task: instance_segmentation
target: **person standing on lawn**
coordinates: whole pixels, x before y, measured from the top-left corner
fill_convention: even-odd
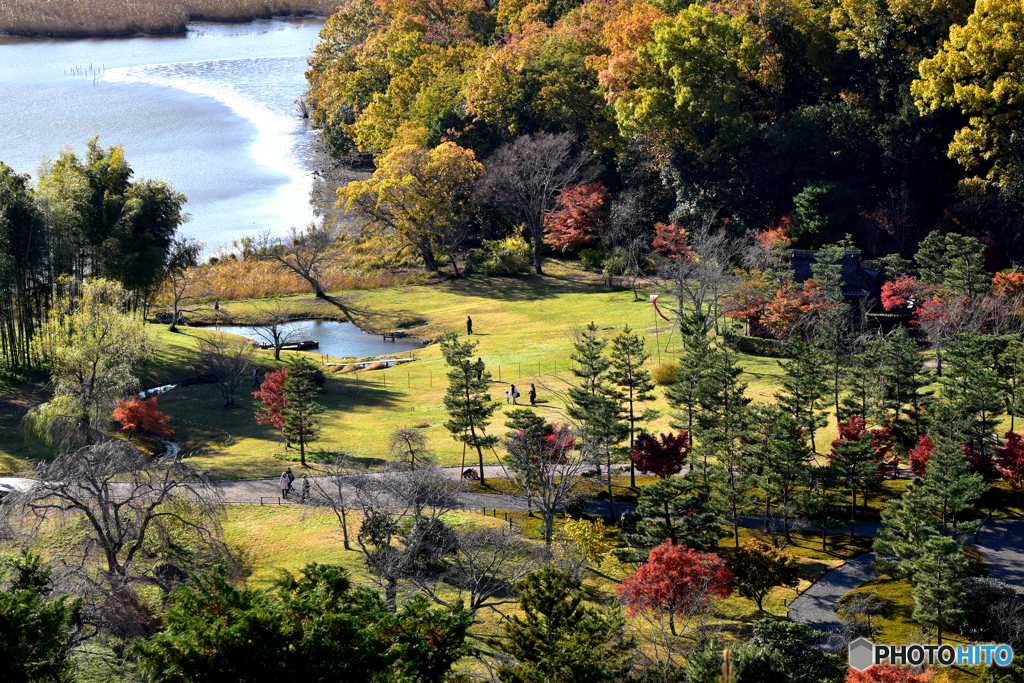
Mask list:
[[[536,406],[536,397],[537,395],[534,383],[530,383],[530,390],[528,394],[530,401],[531,406]]]
[[[473,333],[472,325],[472,321],[471,317],[467,315],[466,325],[467,327],[467,335],[472,335]]]

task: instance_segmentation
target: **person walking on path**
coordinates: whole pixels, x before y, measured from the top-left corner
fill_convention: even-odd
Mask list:
[[[288,493],[291,483],[289,477],[290,472],[291,471],[287,470],[282,473],[280,480],[280,486],[282,493],[282,498],[287,499],[288,497]]]
[[[513,405],[518,405],[516,400],[520,395],[514,384],[510,384],[510,389],[508,393],[512,400],[511,401]]]
[[[534,383],[530,383],[530,390],[528,394],[530,401],[530,406],[536,406],[536,396],[537,396],[535,387]]]
[[[467,315],[466,325],[467,327],[467,335],[472,335],[473,333],[472,325],[472,321],[471,317]]]
[[[292,472],[291,467],[286,468],[286,473],[288,477],[288,488],[290,493],[293,483],[295,479],[295,475]]]
[[[259,388],[260,384],[259,383],[259,372],[258,368],[253,368],[253,384],[254,388]]]
[[[478,381],[482,380],[483,368],[482,358],[478,356],[477,363],[478,367],[477,372],[477,377]]]
[[[309,496],[310,488],[310,482],[307,475],[304,474],[302,478],[301,498],[301,502],[305,503]]]

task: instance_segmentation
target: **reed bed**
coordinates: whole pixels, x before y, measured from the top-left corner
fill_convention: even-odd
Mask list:
[[[192,291],[199,295],[199,300],[222,301],[263,298],[307,293],[311,292],[309,284],[290,272],[277,269],[273,263],[254,259],[237,260],[233,259],[223,259],[217,263],[200,265],[191,272],[195,283]],[[324,280],[326,291],[372,289],[406,283],[410,279],[410,275],[383,271],[370,271],[339,264],[328,271]],[[168,298],[167,292],[162,292],[158,299],[165,302]]]
[[[0,32],[16,35],[75,36],[114,36],[141,33],[184,33],[188,21],[201,20],[224,21],[243,21],[274,16],[331,15],[341,0],[0,0]]]

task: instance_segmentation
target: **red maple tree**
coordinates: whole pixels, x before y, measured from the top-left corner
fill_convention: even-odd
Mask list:
[[[881,301],[886,311],[902,308],[912,308],[922,297],[928,293],[927,288],[923,288],[916,279],[910,276],[902,276],[895,280],[884,283],[881,289]]]
[[[909,461],[910,467],[914,474],[920,477],[924,477],[926,473],[928,463],[930,460],[932,451],[934,450],[934,444],[927,435],[921,435],[918,440],[918,445],[909,452]]]
[[[1009,296],[1024,293],[1024,272],[1014,271],[996,273],[992,282],[992,289],[995,294],[1002,296]]]
[[[874,665],[862,672],[851,668],[846,679],[845,683],[943,683],[948,680],[944,674],[937,676],[934,670],[918,674],[913,672],[909,669],[887,663],[879,665]]]
[[[607,207],[610,197],[609,192],[601,182],[588,182],[577,185],[570,184],[560,192],[557,208],[545,217],[544,241],[558,251],[565,252],[573,251],[592,242],[598,226],[607,219]]]
[[[699,552],[689,548],[678,548],[669,540],[651,550],[647,563],[641,566],[633,575],[626,577],[616,589],[616,593],[626,604],[631,617],[644,610],[657,610],[668,612],[670,616],[670,626],[675,636],[674,617],[695,614],[707,610],[713,599],[726,597],[732,592],[734,585],[734,576],[724,560],[715,554]]]
[[[1017,504],[1020,505],[1021,493],[1024,488],[1024,440],[1021,435],[1009,430],[1005,435],[1006,442],[1005,446],[996,449],[997,459],[997,469],[1000,474],[1014,489],[1017,493]]]
[[[790,282],[778,290],[766,307],[763,319],[767,327],[776,335],[782,337],[791,337],[796,330],[809,325],[822,312],[839,304],[827,296],[823,288],[811,281],[800,284]]]
[[[882,475],[895,475],[900,459],[894,455],[891,441],[892,437],[891,430],[887,428],[870,429],[872,438],[871,446],[874,452],[874,459],[879,462],[878,473]],[[856,415],[851,415],[845,423],[840,421],[838,425],[839,438],[835,441],[858,441],[867,429],[865,419]]]
[[[682,430],[677,434],[660,434],[660,439],[642,430],[637,436],[630,457],[638,470],[645,474],[653,474],[664,479],[679,473],[682,469],[688,455],[690,446],[690,436],[686,430]]]
[[[122,429],[129,432],[129,439],[133,433],[142,433],[149,432],[162,437],[173,436],[173,430],[166,424],[171,418],[158,410],[156,396],[145,400],[135,395],[124,399],[116,401],[113,413],[113,419],[121,425]]]
[[[680,226],[658,222],[655,226],[655,235],[652,245],[655,249],[671,259],[677,259],[691,255],[691,249],[688,245],[689,233],[686,229]]]
[[[271,425],[279,429],[283,428],[284,422],[282,415],[282,410],[287,404],[284,394],[284,385],[288,369],[285,367],[275,372],[267,373],[258,391],[252,393],[255,398],[260,399],[263,403],[257,408],[256,418],[257,424]]]

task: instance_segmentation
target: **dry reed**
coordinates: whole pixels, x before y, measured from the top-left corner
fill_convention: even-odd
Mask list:
[[[277,16],[317,15],[326,16],[334,12],[341,0],[0,0],[0,32],[18,35],[76,36],[111,36],[141,33],[176,33],[185,31],[187,23],[195,20],[240,21]]]

